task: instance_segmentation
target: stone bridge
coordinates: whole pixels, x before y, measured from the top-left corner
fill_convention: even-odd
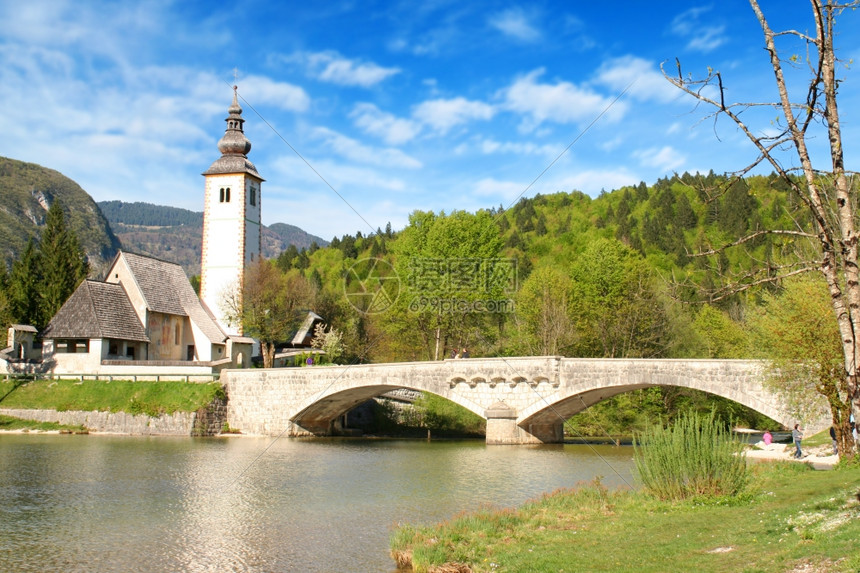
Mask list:
[[[550,357],[512,357],[501,358],[452,359],[441,361],[270,369],[224,370],[221,377],[229,396],[227,422],[244,433],[275,436],[334,435],[343,430],[344,414],[365,401],[398,388],[407,388],[435,394],[457,403],[487,420],[487,444],[553,443],[563,441],[563,423],[571,416],[601,401],[623,392],[656,386],[674,386],[690,388],[727,398],[759,412],[786,426],[796,423],[776,398],[761,385],[762,362],[736,360],[628,359],[593,359]]]

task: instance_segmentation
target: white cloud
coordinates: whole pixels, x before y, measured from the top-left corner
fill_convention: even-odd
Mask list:
[[[558,123],[573,123],[591,120],[606,111],[606,120],[617,120],[623,116],[627,108],[623,100],[611,105],[612,99],[598,94],[587,88],[580,87],[568,82],[560,81],[554,84],[536,82],[545,70],[540,68],[516,80],[512,85],[501,92],[505,108],[522,114],[530,119],[522,125],[527,131],[546,121]]]
[[[626,138],[622,137],[620,135],[610,139],[606,139],[599,144],[600,149],[611,152],[623,144],[626,140]]]
[[[683,166],[688,158],[670,146],[664,146],[660,148],[655,147],[634,151],[633,155],[642,165],[664,171],[671,171]]]
[[[422,126],[411,120],[397,117],[392,114],[384,112],[371,103],[357,103],[349,115],[353,120],[355,125],[367,133],[382,138],[387,144],[396,145],[411,141],[420,131]]]
[[[525,184],[508,181],[500,181],[493,178],[485,178],[475,183],[474,188],[475,195],[483,197],[490,197],[510,201],[516,198],[522,193],[526,186]]]
[[[625,56],[603,62],[598,70],[595,79],[597,83],[611,88],[619,93],[631,84],[628,96],[642,100],[655,100],[663,102],[673,101],[683,94],[664,78],[656,65],[644,59],[634,56]]]
[[[712,27],[703,27],[698,34],[693,37],[688,44],[688,49],[704,52],[709,52],[715,49],[727,41],[724,35],[725,30],[725,26],[714,26]]]
[[[372,62],[362,62],[346,58],[334,50],[314,53],[300,53],[286,59],[304,62],[310,74],[320,80],[340,85],[366,87],[371,87],[400,72],[400,68],[392,67],[388,68],[380,66]]]
[[[532,23],[529,16],[525,14],[521,8],[511,8],[490,17],[489,22],[490,26],[500,31],[504,34],[523,42],[535,42],[541,38],[541,33]]]
[[[670,25],[671,32],[684,39],[688,40],[687,48],[694,51],[709,52],[726,42],[725,25],[703,24],[700,17],[712,7],[707,7],[693,7],[677,15]]]
[[[300,112],[306,111],[310,105],[310,98],[303,88],[284,82],[277,82],[265,76],[250,76],[241,79],[239,93],[254,105],[261,104],[273,105],[285,110]]]
[[[481,102],[468,100],[462,97],[450,99],[439,99],[425,101],[415,107],[412,114],[414,118],[432,127],[442,134],[446,133],[453,127],[474,119],[487,120],[493,117],[495,110],[491,105]]]
[[[318,127],[313,130],[314,137],[325,140],[326,145],[339,155],[357,163],[375,165],[398,168],[417,169],[422,167],[422,163],[414,158],[396,149],[389,148],[383,149],[369,147],[355,140],[324,127]]]
[[[554,158],[564,149],[560,146],[544,145],[538,145],[532,142],[500,142],[488,137],[479,143],[479,148],[483,154],[496,154],[507,153],[519,155],[540,155]]]

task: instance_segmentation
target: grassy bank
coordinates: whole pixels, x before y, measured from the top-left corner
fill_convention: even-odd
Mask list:
[[[754,465],[751,493],[704,504],[700,502],[660,502],[642,492],[625,490],[609,491],[598,484],[552,494],[515,510],[485,511],[461,516],[434,527],[401,527],[391,539],[392,556],[404,563],[411,561],[415,572],[543,572],[616,571],[661,572],[669,571],[740,572],[855,572],[860,570],[860,503],[857,498],[860,481],[860,467],[831,471],[813,471],[806,464],[767,463]]]
[[[223,392],[219,382],[201,384],[182,382],[146,382],[90,380],[81,381],[69,380],[36,380],[16,387],[13,381],[0,382],[0,408],[41,409],[125,412],[132,414],[146,414],[151,416],[194,411],[206,405]]]
[[[68,433],[85,433],[88,431],[82,426],[76,426],[66,425],[50,422],[41,422],[29,420],[24,420],[12,417],[0,415],[0,431],[20,431],[18,430],[47,432],[52,431],[58,431]]]

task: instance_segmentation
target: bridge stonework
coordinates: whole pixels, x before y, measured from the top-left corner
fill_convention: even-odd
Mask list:
[[[603,400],[627,391],[656,386],[680,386],[699,390],[724,397],[747,406],[788,427],[796,423],[776,396],[761,386],[763,364],[752,360],[589,359],[554,357],[514,357],[506,358],[451,359],[442,361],[271,369],[224,370],[221,377],[229,395],[227,423],[247,434],[278,436],[335,435],[343,430],[344,415],[352,408],[374,397],[398,388],[407,388],[435,394],[450,400],[487,419],[487,444],[553,443],[563,441],[563,422],[573,415]],[[829,425],[826,418],[806,422],[810,428]]]

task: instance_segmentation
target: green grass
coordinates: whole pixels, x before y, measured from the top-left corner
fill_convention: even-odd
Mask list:
[[[218,382],[202,384],[182,382],[146,382],[90,380],[81,381],[67,380],[39,380],[25,383],[16,388],[12,381],[0,382],[0,408],[42,409],[123,412],[155,416],[180,412],[195,411],[209,403],[218,395],[223,395],[223,389]]]
[[[0,415],[0,430],[22,430],[45,431],[60,431],[72,433],[83,433],[87,431],[83,426],[77,425],[66,425],[50,422],[41,422],[29,420],[25,420],[7,416]]]
[[[860,570],[860,551],[856,550],[860,532],[860,505],[856,498],[860,481],[860,467],[833,471],[814,471],[804,464],[783,462],[755,464],[750,492],[741,498],[723,498],[708,504],[693,502],[662,502],[641,491],[610,491],[598,484],[554,493],[514,510],[486,511],[460,516],[435,527],[401,527],[391,538],[392,556],[402,562],[412,561],[415,572],[437,571],[518,572],[624,571],[649,572],[682,571],[766,573],[795,570],[846,572]]]

